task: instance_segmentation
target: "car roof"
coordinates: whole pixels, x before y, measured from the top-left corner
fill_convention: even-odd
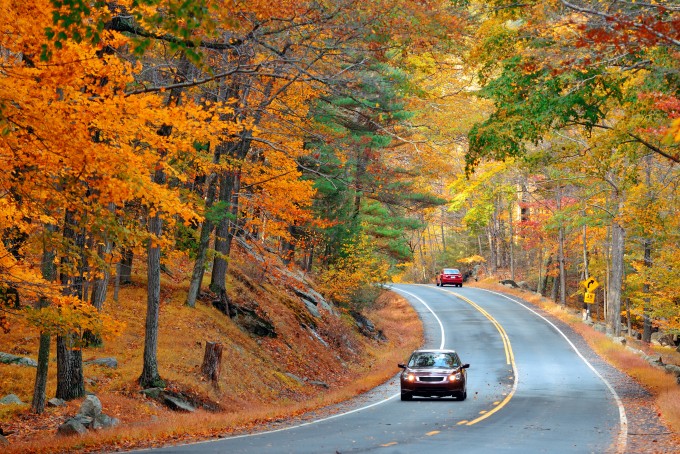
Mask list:
[[[413,350],[412,354],[417,353],[458,353],[454,350],[448,349],[418,349],[414,351]]]

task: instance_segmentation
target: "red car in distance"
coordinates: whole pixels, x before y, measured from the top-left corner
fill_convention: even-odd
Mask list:
[[[436,278],[436,286],[452,285],[460,287],[464,286],[463,285],[463,276],[459,269],[452,268],[443,268]]]

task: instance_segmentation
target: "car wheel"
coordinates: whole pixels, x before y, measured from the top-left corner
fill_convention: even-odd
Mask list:
[[[461,288],[463,287],[463,284],[461,284],[457,285]]]
[[[467,396],[467,392],[465,391],[458,393],[457,398],[457,400],[462,401],[466,400]]]
[[[401,396],[401,400],[404,401],[408,401],[412,400],[412,394],[408,393],[403,393],[402,391]]]
[[[436,282],[436,286],[440,286],[440,283],[438,282]]]

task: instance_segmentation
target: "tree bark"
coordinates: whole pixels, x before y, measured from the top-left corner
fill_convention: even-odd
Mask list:
[[[201,368],[201,373],[215,385],[217,386],[221,371],[221,364],[223,349],[223,345],[219,343],[207,342],[206,344],[203,362]]]
[[[606,326],[607,334],[618,337],[621,330],[620,318],[621,308],[621,299],[623,283],[624,256],[625,242],[625,230],[615,219],[612,225],[612,257],[611,274],[607,302],[607,312],[606,316],[607,320]]]
[[[41,332],[40,335],[36,375],[33,394],[31,409],[33,413],[40,414],[44,412],[46,397],[46,389],[48,378],[49,363],[51,336],[48,332]],[[42,276],[46,281],[53,282],[56,278],[56,267],[54,261],[55,253],[46,246],[44,246],[41,265]],[[49,303],[45,298],[40,298],[39,303],[39,308],[47,307]],[[53,232],[56,228],[51,225],[47,225],[45,229],[49,232]]]
[[[76,333],[68,333],[57,337],[57,384],[56,397],[67,400],[84,396],[84,381],[82,363],[82,352],[76,344]],[[63,230],[63,238],[74,245],[71,251],[78,250],[77,255],[68,251],[61,260],[65,270],[68,266],[73,257],[78,257],[78,263],[82,258],[82,252],[84,248],[85,236],[81,234],[76,234],[75,212],[68,210],[65,214],[65,218]],[[64,294],[82,298],[82,274],[83,264],[77,263],[74,276],[62,271],[60,278]]]
[[[56,397],[65,400],[70,400],[84,396],[84,380],[82,362],[82,350],[75,348],[75,336],[72,334],[64,336],[57,336],[57,384]]]
[[[147,309],[145,325],[145,336],[143,360],[143,369],[139,381],[140,385],[145,388],[154,387],[163,387],[164,385],[158,370],[157,354],[158,334],[158,323],[160,308],[160,295],[161,253],[160,246],[155,242],[155,238],[159,238],[162,233],[162,222],[158,213],[149,220],[149,232],[151,236],[148,247],[147,300]]]
[[[192,274],[186,304],[190,307],[194,308],[199,294],[205,270],[205,263],[210,240],[210,236],[214,227],[212,221],[206,217],[201,227],[197,255]],[[207,180],[206,213],[213,206],[215,198],[217,178],[217,173],[212,173]],[[214,164],[219,162],[219,151],[215,150]]]
[[[566,306],[566,280],[565,257],[564,247],[565,239],[565,234],[563,222],[560,219],[560,223],[558,231],[558,255],[559,277],[559,305]],[[557,210],[560,211],[562,207],[562,188],[558,186],[557,199]]]
[[[133,251],[129,248],[125,248],[121,253],[120,269],[119,278],[119,283],[124,285],[132,283],[131,274],[134,255]]]

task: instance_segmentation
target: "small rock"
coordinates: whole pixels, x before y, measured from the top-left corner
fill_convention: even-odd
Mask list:
[[[163,396],[163,403],[171,409],[176,411],[185,412],[194,412],[195,408],[187,402],[177,397],[172,396],[167,394]]]
[[[148,397],[154,399],[158,399],[158,398],[163,390],[163,388],[160,388],[156,387],[154,388],[150,388],[140,391],[141,394],[143,394]]]
[[[16,404],[20,405],[24,404],[20,399],[19,397],[14,394],[10,394],[0,399],[0,404],[8,405],[12,404]]]
[[[65,405],[66,403],[66,401],[62,399],[56,397],[49,400],[48,399],[47,405],[53,407],[60,407]]]
[[[666,364],[664,367],[668,373],[671,373],[675,375],[680,378],[680,366],[673,364]]]
[[[95,420],[92,424],[92,429],[97,429],[113,427],[117,426],[120,422],[120,420],[102,413]]]
[[[301,384],[304,384],[304,380],[297,376],[291,373],[285,373],[286,376],[296,381]]]
[[[70,419],[63,424],[58,427],[57,434],[65,436],[79,435],[83,435],[87,433],[87,428],[82,424],[76,420]]]
[[[618,336],[620,337],[613,337],[612,340],[614,343],[618,343],[622,345],[625,345],[626,343],[626,338],[622,336]]]
[[[310,384],[322,387],[327,389],[331,387],[326,383],[321,381],[314,380],[312,380],[308,382]]]
[[[664,366],[661,355],[651,355],[646,358],[649,363],[653,365],[660,366]]]
[[[77,415],[67,421],[74,421],[79,423],[86,427],[88,427],[93,423],[94,419],[95,418],[81,414],[77,414]]]
[[[93,419],[97,418],[101,414],[102,410],[102,405],[100,400],[96,396],[92,395],[88,395],[82,403],[79,411],[79,415],[87,416]]]

